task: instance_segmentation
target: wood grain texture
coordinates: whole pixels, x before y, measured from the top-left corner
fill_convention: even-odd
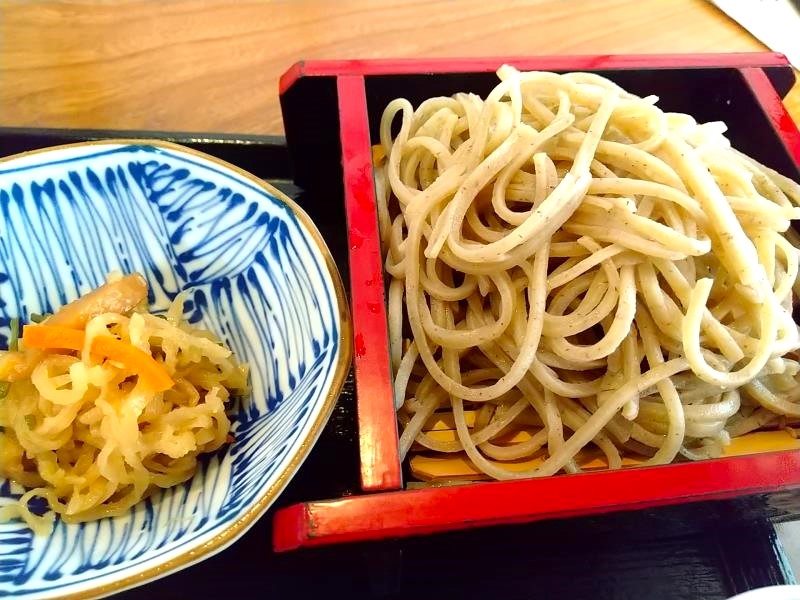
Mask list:
[[[74,0],[68,1],[0,0],[0,125],[233,132],[279,134],[282,130],[276,83],[281,73],[298,59],[398,57],[486,56],[555,54],[758,51],[765,47],[705,0],[553,0],[492,2],[487,0],[269,0]],[[800,122],[800,89],[796,86],[786,101],[792,115]]]

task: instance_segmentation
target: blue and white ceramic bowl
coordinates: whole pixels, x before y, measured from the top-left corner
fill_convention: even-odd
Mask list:
[[[58,520],[50,537],[36,536],[20,522],[0,523],[0,597],[51,598],[102,596],[165,575],[222,550],[243,534],[267,509],[304,460],[328,418],[348,370],[351,356],[350,323],[341,281],[327,247],[307,215],[280,192],[235,167],[189,149],[162,142],[113,141],[73,145],[20,155],[0,161],[0,347],[6,348],[9,318],[50,311],[102,283],[109,271],[142,272],[150,285],[152,307],[163,310],[180,290],[190,290],[186,316],[219,334],[251,368],[252,395],[243,403],[233,421],[234,444],[207,460],[189,482],[141,501],[126,516],[70,526]],[[0,504],[19,497],[21,488],[0,479]]]

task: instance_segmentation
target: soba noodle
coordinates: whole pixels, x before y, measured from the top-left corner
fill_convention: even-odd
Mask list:
[[[800,416],[800,392],[795,380],[800,366],[793,352],[800,347],[799,331],[792,317],[792,292],[798,273],[798,252],[782,235],[800,215],[800,186],[731,148],[721,123],[698,124],[689,115],[661,112],[654,97],[639,98],[596,74],[521,72],[506,65],[498,71],[500,82],[485,99],[466,93],[426,100],[415,109],[402,98],[387,105],[381,123],[376,178],[379,223],[389,282],[389,329],[403,456],[413,447],[437,453],[464,453],[479,471],[498,480],[577,472],[576,454],[591,444],[604,454],[610,468],[620,468],[624,455],[645,454],[647,465],[717,456],[730,439],[764,425],[775,415]],[[451,419],[458,436],[446,443],[429,436],[424,425],[433,418]],[[545,460],[530,470],[510,469],[510,463],[539,456]],[[529,438],[514,444],[497,442],[521,427],[530,432]]]

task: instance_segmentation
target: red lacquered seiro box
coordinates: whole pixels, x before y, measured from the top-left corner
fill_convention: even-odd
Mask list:
[[[791,177],[797,178],[800,161],[800,133],[780,100],[794,84],[794,73],[782,54],[748,54],[597,56],[302,62],[294,66],[282,76],[280,92],[287,139],[298,185],[326,193],[332,202],[344,202],[348,226],[349,279],[354,328],[356,385],[362,495],[292,505],[275,513],[274,548],[280,552],[301,547],[414,535],[498,524],[515,523],[759,495],[759,510],[773,517],[800,516],[800,449],[664,466],[506,482],[490,482],[404,491],[389,361],[384,279],[377,226],[371,152],[383,108],[394,98],[405,97],[415,105],[428,97],[469,91],[484,95],[496,84],[495,70],[506,62],[521,70],[590,71],[605,75],[636,94],[659,96],[664,109],[692,114],[699,122],[722,120],[735,147]]]

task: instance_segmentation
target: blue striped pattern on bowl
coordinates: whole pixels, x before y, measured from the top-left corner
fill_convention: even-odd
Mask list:
[[[19,522],[0,523],[0,597],[61,597],[68,594],[92,596],[127,587],[190,564],[231,544],[263,513],[300,464],[328,417],[350,362],[349,324],[341,284],[324,243],[306,216],[276,191],[237,169],[196,152],[161,142],[133,143],[110,142],[67,146],[16,157],[0,163],[0,347],[6,348],[9,318],[50,311],[102,283],[109,271],[141,272],[150,284],[152,309],[163,311],[179,291],[189,291],[186,316],[218,334],[251,369],[252,395],[239,405],[231,428],[236,442],[203,462],[197,474],[187,484],[157,493],[133,508],[127,516],[70,526],[58,520],[51,537],[35,536]],[[23,491],[6,480],[0,484],[0,503],[13,501]]]

